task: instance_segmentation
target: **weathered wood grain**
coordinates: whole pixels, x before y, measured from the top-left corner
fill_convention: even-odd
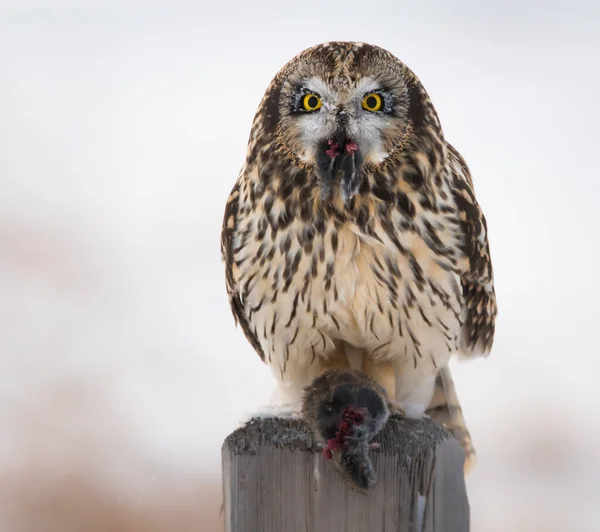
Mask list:
[[[312,435],[301,420],[271,418],[254,419],[227,437],[222,447],[224,503],[226,532],[469,532],[469,508],[463,472],[463,453],[459,445],[444,428],[429,419],[415,421],[393,416],[377,439],[381,446],[373,452],[373,462],[378,475],[378,483],[365,494],[352,491],[343,481],[331,461],[324,460]]]

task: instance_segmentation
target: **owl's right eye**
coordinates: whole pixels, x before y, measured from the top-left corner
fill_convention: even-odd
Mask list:
[[[302,98],[302,106],[305,111],[316,111],[322,107],[322,102],[319,96],[313,93],[307,93]]]

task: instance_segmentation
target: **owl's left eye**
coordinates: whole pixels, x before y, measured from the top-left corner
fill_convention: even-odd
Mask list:
[[[383,100],[380,94],[373,92],[375,93],[369,93],[364,96],[362,102],[362,107],[366,110],[373,112],[377,112],[377,111],[381,110],[383,104]]]
[[[321,98],[317,95],[313,93],[307,93],[302,98],[302,105],[305,111],[315,111],[322,107],[322,103]]]

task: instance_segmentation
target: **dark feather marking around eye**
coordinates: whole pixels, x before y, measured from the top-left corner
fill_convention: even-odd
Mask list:
[[[408,85],[408,97],[409,103],[408,116],[412,123],[415,130],[420,129],[423,124],[425,115],[422,98],[422,94],[420,93],[419,88],[414,84],[412,83]]]
[[[384,87],[367,92],[366,96],[369,94],[378,94],[382,99],[382,107],[377,111],[378,113],[393,114],[396,100],[390,89],[385,87]],[[368,103],[369,107],[375,107],[376,102],[372,102]],[[372,97],[368,98],[369,101]]]
[[[280,80],[273,88],[267,98],[265,110],[265,129],[272,134],[276,129],[280,119],[279,104],[281,94],[282,80]]]
[[[381,110],[383,113],[390,114],[394,113],[396,100],[392,93],[387,92],[383,92],[383,106]]]
[[[311,113],[315,110],[309,110],[305,109],[303,103],[304,97],[309,94],[315,95],[309,99],[309,106],[312,107],[316,106],[318,102],[316,99],[321,97],[317,92],[309,90],[309,89],[303,86],[298,86],[293,89],[291,100],[292,99],[290,110],[291,113],[296,114]],[[315,102],[311,102],[314,98]]]

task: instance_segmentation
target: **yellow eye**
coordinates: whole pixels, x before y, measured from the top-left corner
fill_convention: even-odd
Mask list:
[[[309,93],[303,96],[302,101],[303,106],[306,111],[315,111],[322,107],[322,102],[320,97],[313,93]]]
[[[365,95],[362,101],[362,107],[366,110],[373,112],[379,111],[382,107],[383,102],[382,98],[379,94],[375,93],[370,93]]]

